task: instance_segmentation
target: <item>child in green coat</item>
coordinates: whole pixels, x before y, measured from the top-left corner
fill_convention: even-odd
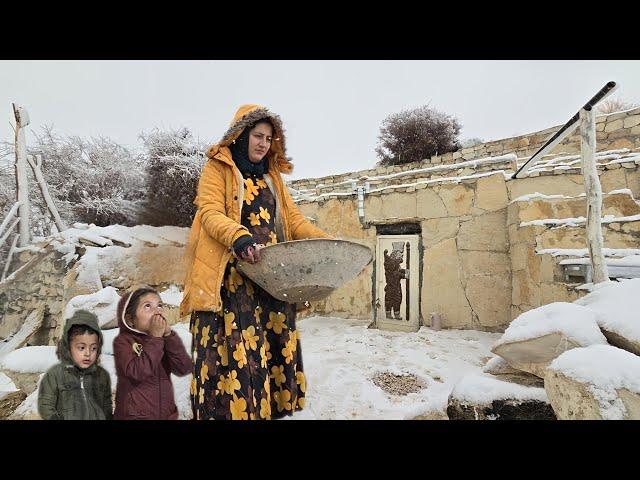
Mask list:
[[[103,343],[103,339],[96,315],[85,310],[79,310],[67,321],[56,352],[60,362],[49,369],[43,377],[39,387],[38,400],[38,410],[41,417],[46,420],[103,420],[112,418],[112,402],[110,378],[108,372],[97,364]]]

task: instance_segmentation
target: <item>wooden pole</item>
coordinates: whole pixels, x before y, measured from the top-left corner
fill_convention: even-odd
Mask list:
[[[48,190],[48,187],[41,170],[42,159],[40,155],[37,154],[35,163],[32,156],[28,156],[27,159],[32,169],[48,208],[53,218],[58,231],[62,231],[66,229],[66,227],[59,214],[51,196]]]
[[[602,190],[598,175],[595,158],[596,144],[596,136],[595,113],[592,109],[587,110],[583,108],[580,112],[580,121],[582,168],[587,204],[586,238],[592,267],[594,284],[609,281],[607,266],[602,252],[603,244],[603,238],[601,225],[602,209]]]
[[[16,226],[20,220],[19,218],[16,218],[7,231],[0,239],[0,246],[1,248],[8,237],[9,237],[12,231]]]
[[[19,247],[27,246],[30,240],[30,235],[29,214],[30,208],[28,194],[27,162],[26,157],[26,143],[24,129],[29,123],[28,115],[24,109],[13,104],[14,114],[16,120],[15,139],[16,167],[17,199],[20,203],[19,212],[20,223],[19,228]]]
[[[20,205],[20,202],[16,202],[11,209],[0,226],[0,236],[3,234],[6,227],[9,223],[11,219],[18,209]]]
[[[12,259],[18,239],[19,235],[20,234],[16,234],[14,237],[11,247],[9,251],[8,255],[0,281],[4,281],[8,272]]]
[[[511,178],[515,179],[524,168],[535,159],[541,158],[545,153],[550,151],[559,143],[577,128],[580,120],[580,112],[583,110],[591,111],[596,104],[614,92],[618,87],[616,82],[610,81],[602,88],[583,106],[581,110],[577,113],[567,122],[536,152],[517,170]]]

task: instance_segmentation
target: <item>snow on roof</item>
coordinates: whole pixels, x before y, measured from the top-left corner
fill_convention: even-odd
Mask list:
[[[636,278],[617,282],[606,282],[594,285],[593,292],[573,302],[599,313],[597,321],[602,328],[616,333],[632,341],[640,342],[640,299],[640,279]]]
[[[556,170],[565,170],[571,168],[576,168],[581,162],[581,154],[565,156],[558,156],[537,162],[528,168],[525,173],[530,174],[536,172]],[[634,162],[640,159],[640,154],[633,152],[626,148],[624,149],[612,150],[597,152],[594,157],[599,166],[604,166],[619,163]]]
[[[550,225],[562,227],[578,226],[586,223],[586,218],[582,216],[574,218],[550,219],[544,219],[521,222],[518,226],[522,227],[531,226],[531,225],[544,226]],[[615,223],[636,221],[640,220],[640,214],[629,216],[617,217],[613,215],[606,215],[602,217],[601,221],[603,224],[610,223]]]
[[[607,266],[632,267],[640,267],[640,255],[632,255],[626,256],[622,258],[605,258],[605,262]],[[560,265],[586,265],[591,264],[591,258],[580,258],[578,259],[566,259],[559,262]]]
[[[512,321],[501,338],[494,344],[493,348],[506,343],[528,340],[556,332],[561,333],[580,345],[603,344],[608,343],[598,327],[597,321],[600,314],[587,307],[573,303],[555,302],[525,312]]]
[[[575,197],[558,194],[560,195],[547,195],[537,192],[533,192],[535,193],[523,195],[512,200],[510,203],[513,203],[523,201],[529,201],[537,199],[570,199]]]
[[[549,254],[555,257],[560,256],[589,257],[589,252],[587,248],[577,249],[551,248],[553,249],[544,249],[536,250],[536,254]],[[640,249],[624,249],[602,248],[602,252],[605,257],[616,257],[621,258],[636,255],[640,255]]]
[[[483,165],[499,164],[516,160],[517,156],[512,153],[494,157],[488,157],[456,163],[432,166],[428,167],[403,171],[391,174],[372,176],[365,175],[354,178],[349,178],[343,181],[327,185],[321,183],[316,186],[320,188],[325,187],[333,187],[351,184],[354,182],[366,180],[370,181],[385,180],[406,176],[424,173],[429,173],[440,172],[465,168],[476,168]]]
[[[3,357],[0,361],[0,369],[9,370],[22,373],[30,373],[45,372],[58,362],[55,352],[56,346],[31,346],[17,349]]]
[[[500,380],[487,375],[477,374],[471,374],[463,377],[455,386],[451,394],[455,399],[475,404],[489,404],[495,400],[506,400],[511,399],[524,401],[529,400],[535,400],[548,403],[548,398],[544,388],[536,387],[529,387],[514,383]]]
[[[503,174],[507,179],[508,177],[504,170],[497,170],[495,171],[485,172],[477,174],[464,176],[434,178],[436,179],[420,180],[409,184],[395,185],[391,185],[375,189],[371,189],[370,193],[383,191],[390,189],[396,189],[414,187],[418,185],[440,183],[458,183],[464,180],[481,178],[497,174]]]
[[[551,195],[543,194],[539,192],[533,192],[535,193],[523,195],[512,200],[510,203],[514,203],[523,201],[530,201],[540,199],[550,200],[557,199],[574,199],[581,198],[586,196],[585,192],[575,196],[570,196],[559,194],[555,195]],[[633,197],[633,194],[631,190],[627,188],[623,189],[619,189],[608,192],[603,192],[603,196],[608,195],[624,194]]]
[[[598,401],[602,417],[609,420],[622,419],[626,413],[626,409],[615,390],[624,388],[636,393],[640,393],[640,357],[621,349],[608,345],[592,345],[584,348],[577,348],[566,351],[558,357],[550,364],[549,369],[557,371],[579,382],[588,384],[588,388]]]

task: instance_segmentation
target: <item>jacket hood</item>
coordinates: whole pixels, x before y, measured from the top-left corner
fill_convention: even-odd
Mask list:
[[[96,332],[98,336],[99,342],[97,358],[99,358],[103,344],[103,336],[99,326],[98,319],[96,315],[86,310],[77,310],[71,318],[67,319],[64,328],[63,333],[57,347],[56,352],[57,356],[61,362],[71,365],[74,365],[70,350],[70,343],[68,338],[68,334],[71,328],[76,325],[84,325],[90,328]],[[97,363],[97,362],[89,368],[93,368]]]
[[[236,112],[232,120],[228,129],[224,134],[219,142],[211,146],[206,153],[208,158],[214,158],[217,154],[221,153],[231,159],[231,154],[228,147],[242,132],[245,128],[254,124],[259,120],[267,118],[272,122],[275,131],[274,132],[272,144],[267,156],[270,168],[276,168],[283,173],[291,173],[293,166],[291,162],[286,156],[286,144],[283,125],[280,117],[267,109],[266,107],[256,104],[244,104]]]
[[[126,310],[133,295],[136,291],[127,292],[121,297],[117,307],[117,316],[119,329],[120,333],[128,333],[126,332],[142,335],[147,335],[146,333],[138,330],[132,327],[126,322],[125,317]]]

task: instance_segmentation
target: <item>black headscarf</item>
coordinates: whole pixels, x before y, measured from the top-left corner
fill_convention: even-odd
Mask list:
[[[249,137],[250,132],[258,123],[265,122],[271,124],[271,122],[267,119],[261,119],[253,125],[246,127],[236,140],[231,144],[229,146],[233,160],[243,176],[250,175],[259,177],[268,172],[268,159],[266,155],[259,163],[255,163],[251,162],[248,155]]]

